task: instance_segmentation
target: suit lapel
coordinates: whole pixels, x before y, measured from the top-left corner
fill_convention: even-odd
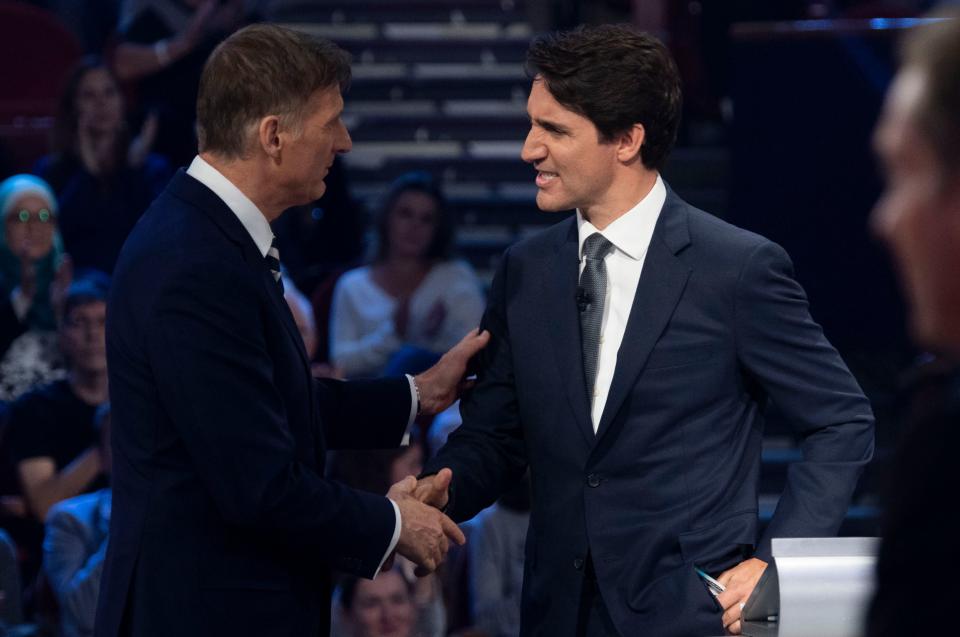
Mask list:
[[[294,322],[290,310],[254,241],[235,214],[215,193],[200,182],[189,175],[181,168],[171,181],[169,188],[173,195],[190,204],[210,217],[223,232],[225,236],[239,247],[244,259],[253,271],[260,274],[261,282],[266,288],[267,294],[291,338],[308,373],[310,366],[299,331]]]
[[[595,437],[590,416],[590,410],[585,388],[579,319],[576,302],[576,296],[579,273],[578,260],[578,239],[576,223],[571,221],[569,231],[558,247],[554,261],[544,273],[545,307],[545,316],[549,317],[554,350],[561,376],[565,381],[565,393],[577,424],[587,443],[593,445]]]
[[[649,246],[621,345],[618,353],[615,371],[597,433],[598,442],[607,433],[613,421],[644,367],[649,354],[665,329],[680,299],[690,274],[690,268],[676,256],[690,241],[687,219],[686,204],[668,188],[667,198]]]
[[[303,339],[296,325],[289,307],[280,290],[279,286],[273,278],[272,274],[264,264],[263,269],[265,274],[261,278],[263,283],[267,288],[267,292],[289,335],[293,339],[295,347],[306,370],[310,373],[310,363],[303,343]]]

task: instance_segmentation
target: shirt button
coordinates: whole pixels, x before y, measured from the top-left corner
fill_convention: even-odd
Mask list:
[[[584,560],[582,558],[578,557],[573,560],[573,565],[576,570],[582,570],[584,564]]]
[[[594,473],[590,473],[587,478],[587,482],[588,486],[592,488],[596,488],[600,486],[601,480],[600,476]]]

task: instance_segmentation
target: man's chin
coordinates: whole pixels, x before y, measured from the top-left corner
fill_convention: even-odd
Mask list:
[[[569,202],[560,200],[545,194],[543,190],[539,190],[536,197],[536,202],[539,209],[544,212],[561,212],[570,210],[575,207]]]
[[[327,187],[324,181],[321,181],[318,187],[314,192],[313,201],[321,198],[326,191]]]

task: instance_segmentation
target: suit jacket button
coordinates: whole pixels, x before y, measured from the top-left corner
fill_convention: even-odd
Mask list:
[[[594,488],[599,487],[601,482],[600,475],[592,473],[587,476],[587,483],[589,487]]]
[[[573,565],[576,570],[582,570],[584,564],[584,560],[582,558],[578,557],[573,560]]]

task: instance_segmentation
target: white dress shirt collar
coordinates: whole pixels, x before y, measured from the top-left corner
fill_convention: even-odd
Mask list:
[[[234,184],[215,168],[197,154],[187,170],[187,174],[202,183],[217,195],[237,217],[243,226],[254,241],[261,254],[265,257],[271,245],[274,235],[267,219],[255,204]]]
[[[666,198],[666,188],[659,174],[655,183],[647,195],[631,209],[612,222],[601,232],[591,223],[585,219],[578,208],[576,215],[579,241],[578,254],[582,257],[583,244],[586,238],[598,231],[620,251],[634,260],[641,260],[647,251],[654,228]]]

